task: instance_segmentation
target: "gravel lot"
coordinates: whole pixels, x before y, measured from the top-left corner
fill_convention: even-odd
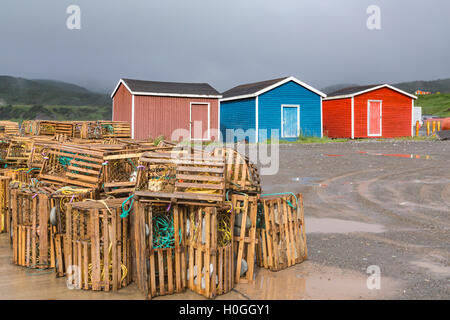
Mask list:
[[[382,281],[381,298],[407,299],[449,299],[450,292],[450,141],[412,141],[368,142],[359,142],[306,145],[280,145],[280,170],[278,175],[263,177],[264,192],[294,191],[304,193],[309,256],[309,262],[330,267],[364,273],[368,265],[378,265],[381,270]],[[383,281],[385,277],[395,284],[391,289],[383,288]],[[355,221],[365,223],[360,225],[339,220]],[[308,228],[308,221],[312,221],[314,229]]]

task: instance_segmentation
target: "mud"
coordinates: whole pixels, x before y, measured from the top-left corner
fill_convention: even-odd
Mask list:
[[[263,188],[265,193],[284,192],[301,192],[304,196],[309,260],[303,263],[278,272],[272,272],[257,268],[254,285],[238,284],[233,291],[216,299],[449,299],[450,292],[450,141],[394,141],[380,142],[375,140],[371,142],[359,142],[303,145],[292,144],[280,146],[280,170],[276,176],[263,176]],[[115,293],[97,293],[66,289],[64,279],[56,279],[53,274],[31,275],[25,269],[11,265],[11,252],[5,235],[0,235],[0,299],[144,299],[134,284]],[[367,289],[367,268],[372,265],[380,266],[381,273],[381,288],[371,290]],[[156,299],[204,299],[197,294],[187,291],[185,293],[162,297]]]

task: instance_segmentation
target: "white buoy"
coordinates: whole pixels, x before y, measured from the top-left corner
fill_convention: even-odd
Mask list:
[[[57,208],[55,207],[53,207],[50,212],[50,223],[54,226],[58,225],[57,224]]]

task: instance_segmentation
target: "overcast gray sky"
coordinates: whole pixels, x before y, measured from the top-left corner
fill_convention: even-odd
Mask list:
[[[221,92],[238,84],[290,75],[318,88],[341,83],[391,83],[415,80],[430,80],[450,77],[450,1],[444,0],[177,0],[0,0],[0,74],[34,78],[53,79],[76,83],[94,90],[111,91],[120,77],[163,81],[208,82]],[[67,7],[73,3],[81,7],[81,30],[70,30],[66,27]],[[379,5],[381,12],[381,30],[369,30],[366,26],[368,5]]]

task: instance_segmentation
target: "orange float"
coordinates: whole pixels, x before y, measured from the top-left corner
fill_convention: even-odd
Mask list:
[[[441,121],[441,130],[450,130],[450,118],[446,118],[442,120]]]

